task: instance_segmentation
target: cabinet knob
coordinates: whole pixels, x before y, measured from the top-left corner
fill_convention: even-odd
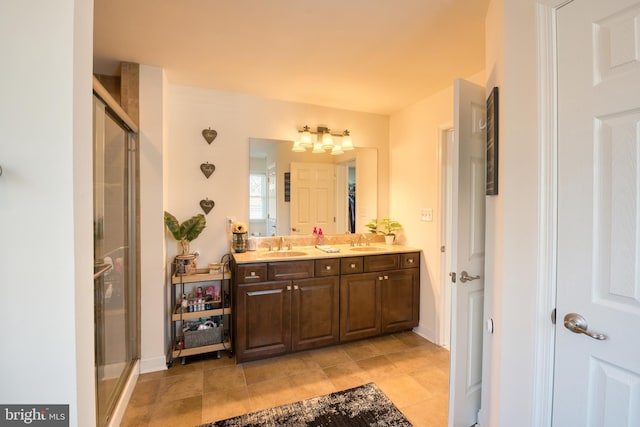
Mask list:
[[[382,281],[383,279],[382,275],[381,277],[380,275],[378,278],[379,281]]]
[[[350,266],[350,268],[354,268],[357,266],[353,263],[351,263]]]
[[[328,265],[324,267],[326,268],[325,269],[328,271],[329,271],[333,268],[329,265]]]
[[[388,276],[386,274],[384,277],[385,280],[388,280]]]
[[[298,285],[294,285],[294,290],[298,290],[299,288],[299,286]]]
[[[408,259],[408,263],[411,264],[415,263],[414,262],[413,258],[409,258],[411,259]]]
[[[289,285],[285,288],[290,291],[291,290],[291,286]]]

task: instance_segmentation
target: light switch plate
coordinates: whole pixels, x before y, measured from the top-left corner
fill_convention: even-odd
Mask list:
[[[421,209],[421,221],[426,222],[432,222],[433,220],[433,209],[429,208],[425,208],[427,209]]]

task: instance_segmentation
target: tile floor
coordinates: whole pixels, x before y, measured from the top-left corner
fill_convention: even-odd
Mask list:
[[[224,352],[220,358],[190,358],[186,365],[181,365],[178,360],[169,370],[140,375],[123,420],[120,426],[184,426],[189,427],[325,394],[374,381],[416,427],[447,427],[449,352],[411,332],[396,334],[258,361],[238,364]]]

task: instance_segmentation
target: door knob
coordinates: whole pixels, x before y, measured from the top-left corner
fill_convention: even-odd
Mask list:
[[[584,317],[576,313],[568,313],[564,318],[564,327],[575,333],[581,333],[586,335],[594,339],[599,340],[604,340],[608,337],[604,334],[597,333],[588,330],[588,325]]]
[[[460,276],[459,280],[463,283],[467,283],[465,282],[470,281],[476,280],[481,278],[480,277],[479,275],[474,276],[470,276],[467,272],[463,270],[460,275]]]

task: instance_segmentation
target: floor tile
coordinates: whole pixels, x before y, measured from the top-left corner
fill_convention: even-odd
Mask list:
[[[167,370],[140,375],[120,427],[175,426],[195,426],[305,399],[374,382],[416,427],[446,427],[448,406],[449,352],[412,332],[402,332],[396,334],[364,340],[257,361],[238,364],[223,351],[219,359],[213,354],[187,358],[187,364],[176,363]]]
[[[229,418],[245,414],[252,411],[250,399],[247,386],[218,392],[205,393],[203,397],[202,410],[202,422],[206,423]]]
[[[203,370],[198,370],[187,374],[170,376],[162,379],[159,384],[158,393],[158,403],[165,403],[173,401],[197,396],[201,397],[203,393]]]
[[[149,427],[165,427],[169,426],[176,427],[193,427],[202,423],[202,395],[181,399],[171,400],[163,404],[158,404],[154,407],[154,411],[149,422]]]
[[[238,365],[231,365],[203,371],[203,392],[206,393],[217,391],[218,392],[223,392],[229,389],[234,389],[247,386],[243,367]]]

